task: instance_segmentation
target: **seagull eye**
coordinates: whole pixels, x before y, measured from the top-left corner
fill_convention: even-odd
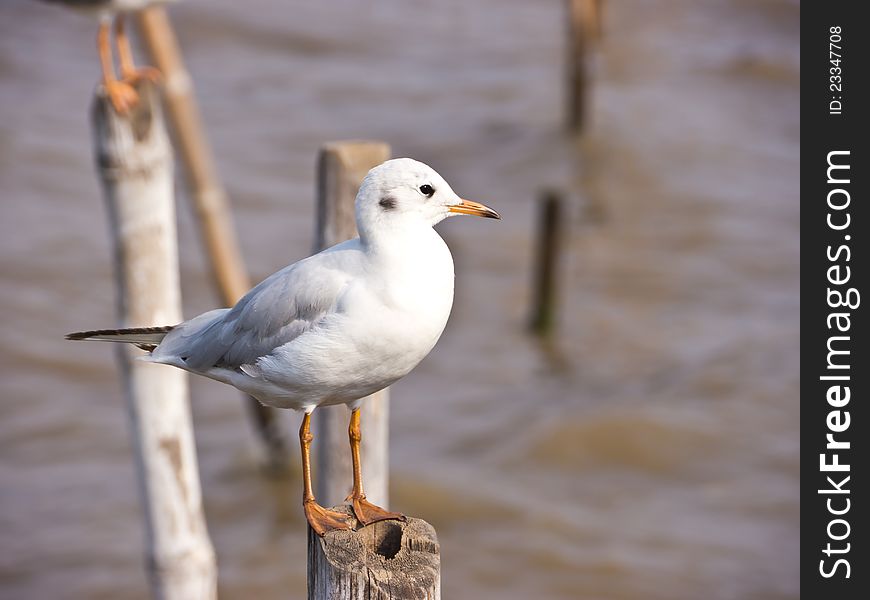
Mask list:
[[[428,197],[432,197],[432,196],[435,192],[434,188],[430,185],[429,184],[425,184],[420,186],[419,191],[423,194]]]

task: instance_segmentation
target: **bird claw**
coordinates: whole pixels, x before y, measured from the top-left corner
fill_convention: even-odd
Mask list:
[[[400,513],[392,512],[388,511],[369,502],[364,498],[353,498],[353,510],[357,520],[365,526],[369,525],[375,522],[386,520],[394,520],[407,521],[406,516]]]
[[[351,520],[348,515],[327,509],[321,506],[314,501],[310,500],[303,503],[306,518],[310,526],[319,536],[323,537],[327,532],[337,530],[351,530]]]
[[[159,83],[162,78],[161,72],[156,68],[145,66],[122,72],[122,80],[130,85],[134,85],[143,80],[147,80],[153,83]]]
[[[129,83],[122,81],[105,81],[104,86],[107,94],[116,112],[120,114],[127,114],[138,102],[139,96],[135,89]]]

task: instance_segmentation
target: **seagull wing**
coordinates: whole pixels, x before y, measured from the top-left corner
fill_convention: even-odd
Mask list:
[[[348,265],[360,261],[361,255],[352,240],[289,266],[273,274],[250,291],[231,309],[222,309],[201,315],[175,328],[154,353],[153,361],[167,362],[179,357],[188,369],[201,372],[214,368],[239,369],[255,365],[257,360],[318,325],[324,317],[335,310],[341,295],[352,279]]]

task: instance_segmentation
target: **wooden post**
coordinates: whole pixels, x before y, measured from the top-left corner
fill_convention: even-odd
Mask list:
[[[136,14],[139,31],[152,60],[163,76],[166,104],[187,177],[187,182],[194,206],[201,237],[205,244],[215,282],[224,306],[233,306],[251,287],[242,259],[226,192],[220,180],[200,116],[190,76],[187,71],[170,21],[163,7],[152,6]],[[286,466],[288,458],[288,446],[280,421],[272,410],[248,396],[247,408],[265,446],[264,453],[270,466],[280,469]]]
[[[562,198],[556,191],[546,191],[539,202],[540,212],[538,224],[536,254],[534,262],[532,311],[530,325],[533,332],[541,336],[546,336],[551,333],[556,321],[556,315],[558,262],[561,249]]]
[[[587,73],[587,42],[588,34],[586,6],[591,0],[567,0],[568,26],[566,56],[566,68],[567,92],[566,96],[567,110],[567,125],[570,131],[578,133],[582,130],[587,107],[588,82]]]
[[[176,324],[181,317],[171,153],[156,90],[145,80],[139,85],[140,101],[129,116],[118,116],[102,90],[97,92],[92,111],[96,163],[105,198],[114,250],[120,327]],[[133,360],[136,351],[124,346],[118,352],[129,416],[141,501],[145,514],[148,574],[155,597],[169,599],[216,598],[216,569],[214,552],[206,529],[188,399],[187,375],[182,371]]]
[[[586,0],[584,5],[586,28],[589,38],[598,44],[603,36],[603,22],[604,0]]]
[[[317,218],[315,252],[357,235],[354,213],[354,201],[360,185],[368,170],[390,158],[391,149],[387,143],[373,141],[349,141],[327,144],[321,148],[317,166]],[[347,432],[350,412],[341,407],[318,410],[314,418],[315,434],[315,493],[320,502],[326,505],[342,502],[350,492],[352,481],[351,459]],[[383,507],[388,506],[388,389],[366,398],[361,410],[361,419],[363,436],[361,446],[362,469],[366,494],[369,500]]]
[[[587,118],[589,90],[591,83],[588,71],[588,61],[593,42],[597,42],[602,34],[602,22],[603,0],[566,0],[567,24],[566,65],[566,101],[567,125],[570,131],[577,133],[581,132]]]
[[[440,600],[440,549],[434,528],[428,522],[410,517],[407,522],[387,521],[378,522],[356,531],[332,531],[321,538],[309,528],[308,539],[308,600]],[[331,509],[352,514],[348,507],[342,506]]]

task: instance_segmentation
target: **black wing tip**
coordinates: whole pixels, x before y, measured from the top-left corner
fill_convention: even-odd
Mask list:
[[[64,338],[66,340],[85,340],[98,332],[94,331],[84,331],[82,332],[74,332],[66,334]]]
[[[69,333],[64,336],[66,340],[80,341],[89,339],[95,336],[107,336],[129,334],[167,333],[175,327],[173,326],[157,326],[155,327],[145,327],[118,329],[113,329],[93,330]]]

